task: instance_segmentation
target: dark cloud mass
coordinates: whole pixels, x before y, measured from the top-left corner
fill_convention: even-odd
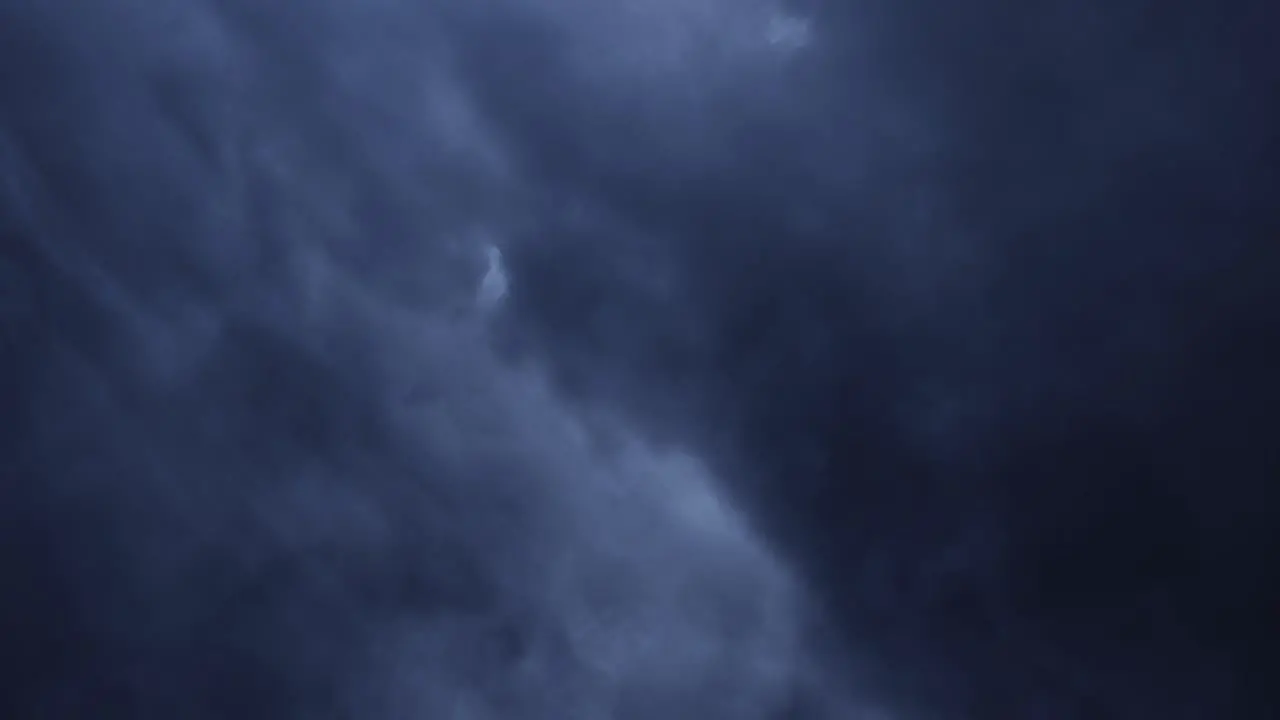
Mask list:
[[[1271,95],[1280,88],[1268,2],[785,2],[781,0],[281,0],[121,0],[107,3],[0,0],[0,660],[0,717],[16,720],[266,718],[585,720],[1241,719],[1275,717],[1277,515],[1280,298],[1280,152]]]

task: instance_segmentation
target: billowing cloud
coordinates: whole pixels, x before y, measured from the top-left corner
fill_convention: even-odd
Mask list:
[[[1248,670],[1265,653],[1236,647],[1258,612],[1268,539],[1271,286],[1277,255],[1258,230],[1268,219],[1267,131],[1253,92],[1263,72],[1248,31],[1168,29],[1177,42],[1143,45],[1140,24],[1122,15],[1054,12],[1038,2],[1016,18],[986,6],[926,15],[873,3],[531,0],[122,2],[71,7],[13,0],[0,3],[0,435],[0,556],[8,569],[0,716],[19,718],[758,718],[1228,717],[1264,694]]]

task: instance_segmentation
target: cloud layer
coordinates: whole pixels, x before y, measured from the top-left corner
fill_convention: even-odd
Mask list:
[[[1255,91],[1269,80],[1254,8],[1244,1],[1198,17],[1179,7],[1154,31],[1137,2],[1097,12],[1033,2],[1017,14],[996,4],[939,13],[877,3],[316,0],[287,2],[141,0],[71,8],[0,1],[0,371],[1,557],[8,570],[0,715],[16,718],[776,718],[1229,717],[1267,700],[1256,642],[1271,535],[1274,288],[1274,134]]]

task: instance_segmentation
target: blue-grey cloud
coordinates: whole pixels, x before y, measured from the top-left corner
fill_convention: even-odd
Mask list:
[[[0,716],[19,718],[758,718],[1227,717],[1268,700],[1258,642],[1271,538],[1274,291],[1274,132],[1258,90],[1274,77],[1248,1],[1196,13],[1174,6],[1156,26],[1137,3],[1069,11],[1049,2],[935,11],[872,2],[488,0],[482,2],[163,0],[68,5],[0,0],[0,555],[7,569]]]

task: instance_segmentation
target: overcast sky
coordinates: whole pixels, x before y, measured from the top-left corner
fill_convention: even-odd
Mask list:
[[[754,0],[0,0],[0,569],[0,717],[18,720],[436,720],[1215,720],[1274,716],[1276,585],[1280,296],[1280,149],[1269,97],[1280,85],[1264,0],[915,3]]]

